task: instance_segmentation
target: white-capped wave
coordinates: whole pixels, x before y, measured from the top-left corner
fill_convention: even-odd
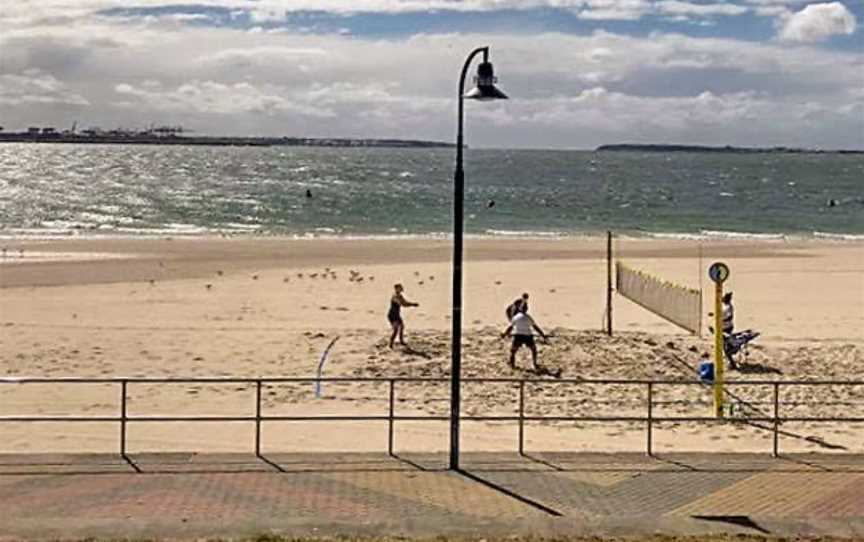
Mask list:
[[[563,237],[569,235],[565,232],[557,231],[543,231],[521,230],[508,230],[486,229],[485,233],[492,236],[519,237]]]
[[[833,233],[827,232],[819,232],[817,231],[813,233],[814,237],[821,239],[841,241],[853,241],[857,242],[864,241],[864,234]]]
[[[262,225],[258,224],[238,223],[231,222],[229,223],[224,223],[219,226],[218,230],[233,230],[252,231],[261,230],[263,229]]]
[[[741,232],[735,231],[711,230],[701,230],[700,235],[704,238],[739,239],[768,240],[786,240],[787,234],[775,233]]]

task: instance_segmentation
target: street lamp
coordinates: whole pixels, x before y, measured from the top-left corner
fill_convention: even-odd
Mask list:
[[[449,465],[451,470],[459,470],[459,465],[461,382],[461,323],[462,299],[463,225],[464,183],[463,156],[463,103],[465,98],[486,101],[500,99],[508,99],[506,95],[496,87],[493,67],[488,59],[489,47],[480,47],[469,53],[461,72],[458,91],[458,124],[456,154],[456,168],[454,178],[454,240],[452,293],[451,394],[450,435],[450,460]],[[482,51],[484,60],[478,67],[474,88],[465,94],[464,87],[465,80],[470,63]]]

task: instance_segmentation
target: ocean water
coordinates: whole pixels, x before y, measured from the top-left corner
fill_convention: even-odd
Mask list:
[[[454,155],[453,149],[271,148],[92,145],[0,144],[0,236],[169,235],[270,234],[302,236],[351,236],[446,235],[451,230],[452,182]],[[610,229],[624,234],[664,236],[735,236],[864,238],[864,155],[798,154],[600,153],[581,151],[501,150],[468,150],[465,157],[466,180],[465,225],[468,234],[496,236],[558,236],[595,234]]]

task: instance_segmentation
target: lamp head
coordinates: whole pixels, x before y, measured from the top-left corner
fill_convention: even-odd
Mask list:
[[[475,87],[464,94],[463,97],[467,99],[472,99],[480,101],[489,101],[499,99],[508,99],[507,95],[495,86],[497,79],[494,75],[493,65],[487,61],[479,64],[477,74],[475,78]]]

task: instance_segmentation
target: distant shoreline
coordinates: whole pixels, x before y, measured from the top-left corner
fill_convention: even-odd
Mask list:
[[[829,150],[781,147],[767,147],[763,148],[757,147],[713,146],[673,144],[607,144],[596,147],[595,152],[690,152],[713,153],[748,154],[766,153],[789,154],[864,154],[864,150],[839,149],[835,150]]]
[[[453,148],[456,144],[436,141],[391,139],[341,138],[254,137],[197,136],[193,137],[176,135],[158,136],[147,134],[103,134],[89,135],[66,133],[40,133],[14,132],[6,133],[0,132],[0,143],[49,143],[72,144],[120,144],[210,146],[246,146],[263,147],[278,146],[390,148]]]

